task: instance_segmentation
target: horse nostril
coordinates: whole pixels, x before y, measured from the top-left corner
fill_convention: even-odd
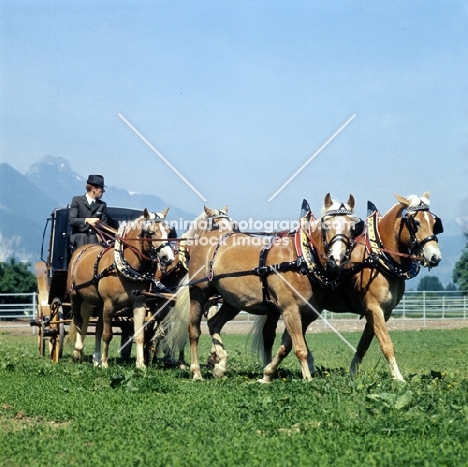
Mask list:
[[[436,255],[434,254],[431,258],[431,264],[435,265],[439,264],[440,260],[440,258]]]

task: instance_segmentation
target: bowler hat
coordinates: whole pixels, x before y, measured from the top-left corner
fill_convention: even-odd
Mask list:
[[[89,175],[88,177],[87,184],[103,187],[104,187],[104,177],[101,175]]]

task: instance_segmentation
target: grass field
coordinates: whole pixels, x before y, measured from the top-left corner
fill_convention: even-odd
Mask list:
[[[247,336],[224,335],[229,355],[229,375],[223,379],[213,380],[207,367],[202,370],[206,381],[193,383],[188,372],[155,365],[144,371],[136,370],[133,365],[121,365],[115,358],[107,370],[93,367],[89,362],[74,364],[68,349],[59,364],[53,365],[37,354],[35,337],[0,334],[0,465],[5,466],[144,466],[304,466],[308,465],[327,466],[468,466],[468,329],[392,332],[397,352],[397,360],[407,383],[393,382],[377,343],[373,344],[357,378],[351,378],[346,371],[353,353],[336,335],[328,333],[307,335],[320,373],[311,383],[302,381],[298,363],[293,354],[285,361],[276,380],[270,386],[257,383],[262,371],[246,346]],[[209,340],[202,335],[201,350],[202,361],[208,356]],[[353,345],[357,344],[359,333],[350,333],[345,336]]]

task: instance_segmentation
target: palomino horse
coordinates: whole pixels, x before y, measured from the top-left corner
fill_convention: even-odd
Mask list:
[[[198,246],[192,248],[189,271],[190,313],[189,335],[191,350],[191,371],[195,380],[202,379],[198,357],[198,346],[201,318],[209,298],[218,293],[223,301],[221,308],[208,322],[217,359],[213,372],[216,377],[224,376],[227,366],[227,356],[219,333],[225,323],[233,318],[242,310],[255,314],[273,314],[277,320],[280,313],[292,338],[296,355],[300,363],[304,379],[311,379],[308,361],[310,354],[304,341],[301,317],[308,307],[299,297],[304,297],[307,302],[315,303],[315,292],[323,294],[320,282],[338,271],[348,258],[352,243],[353,229],[357,220],[352,214],[354,207],[354,199],[351,194],[347,204],[334,202],[328,193],[325,197],[322,220],[309,219],[308,227],[301,225],[298,234],[284,232],[272,238],[239,233],[229,233],[223,236],[216,233],[209,233],[200,239]],[[320,274],[316,275],[317,284],[309,279],[304,258],[299,254],[304,242],[313,244],[314,254],[320,266]],[[177,301],[174,311],[182,311],[179,307],[184,303]],[[328,229],[321,228],[326,224]]]
[[[117,233],[115,246],[111,247],[104,247],[100,245],[86,245],[77,249],[73,254],[70,262],[67,281],[73,313],[73,323],[76,329],[76,340],[73,357],[77,359],[83,356],[83,321],[81,304],[85,302],[102,310],[103,330],[103,342],[102,367],[108,367],[108,349],[112,336],[112,320],[117,311],[130,307],[133,311],[133,320],[136,331],[135,338],[137,350],[136,367],[145,367],[143,346],[144,338],[143,328],[146,311],[145,303],[146,297],[144,293],[154,287],[159,290],[159,285],[154,278],[159,264],[171,263],[174,259],[174,253],[168,241],[169,227],[163,222],[169,208],[160,214],[150,213],[145,209],[141,217],[121,227]]]
[[[406,197],[395,195],[398,201],[382,218],[372,204],[373,213],[367,218],[368,226],[367,233],[357,240],[351,254],[351,260],[348,264],[349,269],[343,272],[340,286],[337,291],[324,293],[310,312],[302,314],[304,330],[317,318],[320,312],[324,309],[339,313],[352,312],[365,317],[366,324],[350,366],[350,373],[355,375],[375,335],[376,336],[394,379],[404,381],[395,359],[394,345],[388,333],[386,323],[401,299],[405,289],[405,280],[417,275],[420,265],[431,268],[437,266],[442,258],[438,245],[437,235],[443,232],[442,221],[430,212],[429,192],[425,192],[421,197],[414,195]],[[270,366],[274,371],[291,350],[293,343],[286,329],[279,350]],[[262,333],[275,333],[276,325],[269,316]],[[271,334],[269,340],[265,339],[265,352],[271,354]]]
[[[168,289],[174,291],[177,296],[180,288],[185,286],[189,266],[191,245],[195,243],[199,237],[211,231],[224,232],[233,231],[235,228],[228,215],[228,205],[220,209],[212,209],[204,206],[204,210],[190,225],[187,231],[182,234],[179,239],[174,239],[175,260],[157,271],[156,278]],[[185,325],[179,321],[174,323],[169,317],[174,302],[167,302],[162,305],[157,301],[158,310],[153,313],[156,318],[153,329],[148,332],[153,332],[154,350],[153,360],[161,347],[164,353],[164,361],[167,366],[177,364],[184,369],[184,352],[185,342],[172,343],[164,339],[165,335],[170,336],[174,334],[169,327]],[[178,359],[176,363],[173,354],[174,349],[178,351]]]

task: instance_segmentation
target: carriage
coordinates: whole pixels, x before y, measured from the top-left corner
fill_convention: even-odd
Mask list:
[[[37,317],[29,323],[38,328],[38,348],[41,355],[48,354],[53,362],[58,362],[62,354],[65,337],[72,322],[72,311],[67,286],[68,268],[71,256],[70,240],[71,228],[68,223],[69,207],[55,209],[47,220],[44,228],[41,252],[41,261],[35,264],[35,268],[38,286]],[[133,330],[132,318],[127,314],[123,313],[114,318],[112,324],[114,334],[121,335],[122,344],[121,356],[124,360],[129,358],[131,350],[131,338]],[[142,210],[109,206],[107,210],[110,229],[117,229],[122,223],[134,220],[142,215]],[[94,335],[98,318],[94,316],[90,321],[90,335]],[[47,257],[44,258],[44,250],[47,246]],[[103,242],[110,239],[102,238]]]

